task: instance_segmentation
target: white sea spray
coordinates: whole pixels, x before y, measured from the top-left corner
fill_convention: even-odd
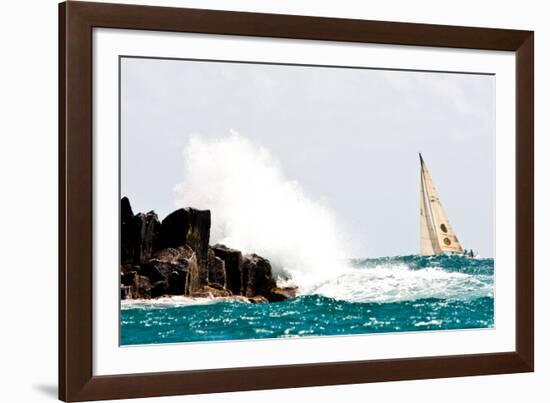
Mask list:
[[[468,300],[488,296],[493,297],[493,276],[486,274],[472,274],[446,270],[439,267],[429,267],[414,269],[402,263],[387,263],[371,267],[359,267],[349,270],[337,278],[324,282],[309,290],[312,293],[350,302],[365,302],[387,303],[432,298],[448,300]]]
[[[199,136],[192,137],[183,152],[183,182],[176,187],[178,207],[190,206],[212,211],[211,243],[221,243],[248,253],[256,253],[269,259],[276,274],[290,274],[293,283],[305,289],[321,281],[338,276],[346,269],[346,248],[334,214],[326,205],[307,196],[299,183],[286,175],[276,158],[265,148],[233,131],[228,135],[212,140],[206,140]]]

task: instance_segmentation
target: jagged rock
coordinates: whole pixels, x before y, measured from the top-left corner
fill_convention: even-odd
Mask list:
[[[230,291],[225,288],[225,287],[218,283],[209,283],[208,286],[212,288],[218,289],[219,290],[223,290],[228,292],[231,293]]]
[[[134,262],[135,249],[138,241],[138,232],[132,209],[128,198],[124,196],[121,200],[121,264],[126,264]]]
[[[126,223],[134,217],[134,214],[129,200],[126,196],[121,199],[121,220],[122,224]]]
[[[158,281],[153,284],[151,288],[151,298],[156,298],[161,297],[166,295],[170,295],[170,293],[168,293],[168,281],[164,280],[160,281]]]
[[[181,262],[177,263],[161,261],[156,259],[152,259],[141,266],[139,273],[149,278],[152,284],[156,284],[158,282],[162,282],[166,283],[165,292],[170,295],[183,295],[185,292],[186,282],[188,270],[188,262]]]
[[[162,221],[160,229],[158,245],[158,249],[173,248],[177,248],[186,244],[187,234],[189,230],[189,225],[190,215],[188,211],[182,208],[175,211],[170,214]]]
[[[207,263],[208,269],[208,281],[210,286],[213,286],[213,284],[220,284],[224,289],[227,285],[226,277],[225,262],[220,258],[216,256],[212,248],[208,248],[208,259]]]
[[[137,255],[136,253],[137,262],[143,262],[150,258],[155,250],[160,229],[160,223],[156,214],[152,211],[145,214],[139,213],[135,217],[138,222],[138,225],[140,232]]]
[[[205,277],[206,271],[201,269],[199,266],[195,252],[192,256],[188,261],[188,269],[186,279],[186,284],[185,295],[191,295],[195,292],[202,287],[206,285],[207,281]]]
[[[271,266],[268,260],[255,254],[244,256],[240,251],[221,245],[209,246],[211,219],[210,211],[190,208],[176,210],[170,214],[160,223],[156,214],[152,212],[134,215],[129,200],[122,197],[121,204],[121,298],[156,298],[165,295],[179,295],[221,297],[245,302],[262,303],[269,301],[282,301],[295,295],[295,289],[278,289],[273,278]]]
[[[259,295],[268,295],[272,289],[276,287],[276,284],[272,276],[272,271],[270,263],[267,259],[255,254],[248,255],[245,255],[243,259],[243,295],[247,297],[253,297]]]
[[[150,281],[152,285],[158,281],[166,280],[164,274],[160,270],[160,266],[165,263],[153,259],[139,266],[138,274],[142,276],[147,277]]]
[[[256,296],[247,298],[250,303],[255,303],[253,304],[262,303],[268,303],[269,301],[266,297],[259,295]]]
[[[122,300],[127,299],[131,299],[132,297],[132,286],[130,285],[126,286],[121,284],[120,288],[121,292],[120,297]]]
[[[199,288],[194,291],[190,294],[191,297],[200,298],[227,297],[230,297],[232,293],[227,290],[223,289],[214,288],[210,286],[205,286],[200,288]]]
[[[151,257],[157,246],[160,229],[160,223],[156,214],[152,211],[145,214],[140,213],[134,216],[128,197],[121,198],[121,263],[126,264],[131,263],[138,264],[145,261]]]
[[[163,291],[168,295],[184,295],[186,292],[187,281],[190,270],[195,270],[196,262],[195,254],[191,248],[187,246],[183,246],[176,248],[169,248],[159,251],[147,262],[141,265],[140,270],[140,274],[144,275],[149,277],[153,283],[160,281],[166,281],[166,289]]]
[[[169,248],[163,249],[155,253],[152,258],[162,261],[175,263],[188,261],[187,260],[195,253],[189,246],[185,245],[175,248]]]
[[[187,209],[189,216],[189,227],[187,235],[187,244],[196,252],[199,265],[205,268],[207,267],[207,257],[209,245],[211,218],[210,210],[199,210],[191,208]]]
[[[235,295],[242,295],[243,289],[243,261],[242,254],[240,251],[226,247],[225,245],[218,244],[211,247],[215,255],[224,261],[226,276],[226,287]]]
[[[132,286],[132,299],[151,299],[151,289],[152,287],[150,282],[147,277],[136,274],[134,279],[134,283]]]
[[[121,266],[121,285],[130,286],[134,285],[134,278],[137,273],[139,270],[139,266],[135,265],[125,265]]]
[[[281,302],[287,300],[287,299],[296,297],[298,291],[298,287],[287,287],[281,288],[275,287],[265,294],[265,297],[271,302]]]
[[[167,280],[168,284],[166,292],[169,295],[185,295],[187,276],[187,272],[179,270],[174,270],[167,275]]]
[[[132,265],[122,266],[121,275],[121,296],[124,299],[130,298],[135,299],[147,299],[151,298],[151,283],[148,277],[139,274],[140,266]]]

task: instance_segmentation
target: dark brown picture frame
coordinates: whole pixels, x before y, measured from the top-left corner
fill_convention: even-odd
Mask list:
[[[59,5],[59,398],[66,401],[75,401],[189,394],[402,380],[523,372],[534,371],[534,63],[534,32],[525,31],[402,23],[160,7],[78,2],[67,2]],[[92,30],[96,27],[303,39],[511,51],[516,55],[516,350],[484,354],[273,366],[105,376],[94,376],[92,370],[92,263],[93,259],[92,236],[92,163]]]

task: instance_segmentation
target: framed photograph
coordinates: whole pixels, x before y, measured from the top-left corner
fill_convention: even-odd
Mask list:
[[[533,80],[534,32],[526,31],[67,1],[59,5],[59,398],[66,401],[95,400],[523,372],[534,371],[533,260]]]

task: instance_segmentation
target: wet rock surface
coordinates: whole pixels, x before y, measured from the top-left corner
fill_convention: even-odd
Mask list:
[[[279,302],[296,296],[296,288],[277,288],[269,260],[256,254],[243,255],[241,251],[220,244],[209,246],[210,237],[211,217],[210,211],[191,208],[179,209],[173,212],[160,222],[155,212],[134,214],[129,199],[125,197],[121,199],[121,251],[120,284],[122,299],[148,299],[176,295],[181,295],[197,298],[219,298],[257,303]]]

